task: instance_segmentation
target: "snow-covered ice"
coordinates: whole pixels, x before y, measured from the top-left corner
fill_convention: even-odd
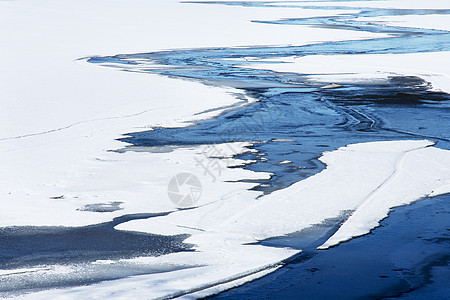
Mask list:
[[[131,277],[84,286],[42,291],[19,296],[32,299],[141,298],[202,297],[230,288],[277,270],[283,261],[301,251],[292,249],[267,247],[255,243],[264,239],[296,232],[352,210],[351,215],[338,231],[319,248],[324,249],[369,232],[388,214],[390,208],[411,203],[427,196],[435,196],[450,192],[450,151],[441,149],[428,140],[385,141],[350,145],[323,154],[320,160],[327,165],[325,170],[290,187],[267,195],[249,189],[257,185],[241,179],[266,179],[272,174],[228,167],[248,164],[252,161],[233,159],[233,155],[250,151],[251,142],[213,145],[226,154],[207,158],[224,166],[216,181],[199,169],[197,158],[204,156],[204,145],[162,149],[158,152],[124,148],[126,144],[117,140],[128,133],[163,127],[191,126],[198,120],[215,117],[232,105],[244,106],[257,100],[236,89],[203,85],[199,82],[99,67],[85,62],[86,57],[187,48],[288,45],[304,45],[318,42],[386,37],[386,34],[299,26],[275,26],[250,21],[255,20],[272,20],[344,14],[367,7],[420,8],[448,8],[446,1],[384,1],[338,2],[349,9],[338,10],[294,9],[283,6],[287,1],[279,1],[280,8],[221,6],[182,3],[172,0],[85,1],[19,0],[0,2],[0,39],[3,44],[0,57],[0,196],[1,200],[0,227],[19,226],[80,226],[105,222],[124,214],[169,212],[169,215],[119,224],[115,229],[167,235],[190,234],[185,242],[193,244],[196,251],[175,253],[154,257],[142,257],[128,260],[137,264],[185,266],[179,270]],[[246,67],[310,74],[310,79],[323,83],[323,88],[336,88],[348,82],[383,79],[393,75],[418,76],[431,83],[436,90],[450,92],[449,52],[434,53],[314,56],[282,58],[279,64],[260,64],[261,58]],[[167,184],[172,177],[181,172],[189,172],[199,177],[203,187],[202,196],[194,209],[180,210],[167,198]],[[365,19],[392,25],[448,30],[446,16],[390,16]],[[32,272],[60,274],[75,271],[69,266],[43,267],[0,271],[0,277]],[[82,208],[116,202],[120,209],[101,213]],[[115,262],[100,260],[92,264],[105,265]],[[327,6],[328,2],[313,2],[318,6]]]
[[[265,238],[287,234],[318,224],[328,218],[337,216],[344,211],[352,210],[353,214],[337,233],[330,238],[321,248],[326,248],[357,235],[365,234],[387,215],[391,207],[407,204],[431,194],[450,192],[450,151],[438,149],[430,141],[393,141],[350,145],[332,152],[325,153],[321,160],[327,164],[327,170],[287,188],[257,199],[231,198],[194,209],[176,212],[164,217],[132,221],[120,225],[119,229],[165,234],[191,233],[186,242],[195,244],[196,252],[181,252],[154,258],[136,258],[137,263],[178,264],[191,267],[183,270],[138,276],[114,281],[104,282],[88,286],[41,292],[29,295],[32,299],[46,299],[57,296],[71,298],[101,297],[116,298],[145,296],[151,298],[181,296],[202,291],[201,295],[207,295],[260,276],[276,269],[280,262],[299,252],[285,248],[276,248],[249,244]]]
[[[109,151],[124,148],[124,143],[115,140],[125,133],[147,130],[159,126],[171,127],[191,125],[193,121],[220,115],[220,110],[202,114],[197,113],[242,102],[234,96],[239,90],[205,86],[197,82],[177,80],[154,75],[125,72],[97,67],[78,60],[88,56],[139,52],[188,47],[215,47],[249,45],[303,44],[331,39],[342,40],[385,36],[380,34],[296,28],[280,28],[249,22],[254,18],[267,19],[302,15],[309,16],[315,11],[308,10],[297,12],[284,8],[278,9],[223,7],[219,11],[210,5],[192,5],[169,1],[78,1],[22,0],[0,2],[0,38],[4,45],[0,59],[0,92],[2,125],[0,129],[0,190],[4,209],[0,213],[0,226],[25,225],[80,225],[104,221],[118,215],[101,215],[75,210],[85,205],[120,200],[127,211],[159,211],[166,203],[150,205],[155,186],[163,192],[169,179],[180,171],[177,164],[163,163],[169,177],[164,177],[153,171],[155,166],[134,158],[153,160],[154,154],[128,152],[120,155]],[[129,182],[147,184],[144,194],[129,188]],[[49,199],[65,195],[67,201]],[[80,185],[68,195],[69,186]],[[233,22],[229,22],[228,15],[233,15]],[[120,163],[122,172],[117,171]]]

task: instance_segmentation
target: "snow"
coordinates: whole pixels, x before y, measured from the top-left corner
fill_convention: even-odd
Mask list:
[[[163,197],[169,179],[181,171],[176,162],[172,164],[164,160],[154,159],[155,154],[130,152],[119,154],[109,151],[120,149],[126,145],[115,140],[125,133],[147,130],[157,126],[173,127],[191,125],[193,121],[213,117],[222,111],[200,114],[196,113],[241,102],[235,95],[239,90],[205,86],[197,82],[177,80],[154,75],[126,72],[95,66],[78,59],[90,56],[145,52],[176,48],[287,44],[303,44],[331,39],[342,40],[373,37],[384,35],[295,27],[286,28],[249,22],[253,19],[277,19],[282,17],[309,16],[315,11],[280,8],[247,8],[223,6],[185,4],[174,1],[137,0],[125,1],[94,1],[17,0],[0,2],[0,39],[3,45],[0,60],[0,96],[1,101],[0,116],[2,123],[0,130],[0,193],[3,205],[0,215],[0,226],[25,225],[64,225],[77,226],[101,222],[117,216],[119,212],[98,214],[76,210],[84,205],[114,201],[122,202],[123,212],[157,212],[169,208],[165,201],[151,202],[151,193]],[[235,184],[233,188],[218,189],[226,194],[249,185]],[[49,198],[65,195],[64,201]],[[319,15],[332,12],[317,11]],[[229,22],[229,15],[233,15],[233,22]],[[164,169],[163,176],[156,171]],[[193,157],[185,158],[192,162]]]
[[[262,179],[270,177],[270,173],[256,173],[238,168],[232,169],[226,167],[238,164],[243,164],[247,161],[225,158],[208,157],[205,153],[205,147],[192,147],[175,149],[171,152],[156,153],[128,151],[124,153],[112,152],[106,153],[84,162],[78,169],[77,173],[67,179],[61,178],[53,185],[45,183],[29,195],[24,191],[14,191],[8,196],[13,199],[25,201],[11,201],[8,205],[7,209],[0,211],[0,225],[4,226],[13,225],[79,226],[108,221],[120,215],[147,212],[163,212],[177,210],[167,195],[167,186],[171,178],[180,172],[189,172],[197,176],[203,184],[202,195],[198,203],[200,205],[233,197],[256,197],[259,193],[246,190],[256,185],[251,183],[224,182],[242,179]],[[83,210],[86,205],[110,202],[120,202],[121,210],[110,213],[99,213]],[[220,144],[214,145],[217,151],[221,153],[233,152],[237,154],[247,151],[249,143],[233,143],[224,145]],[[202,161],[211,166],[211,176],[198,166],[198,161]],[[39,199],[38,206],[34,205],[29,201]]]
[[[410,203],[421,198],[450,192],[450,152],[434,147],[430,141],[394,141],[351,145],[323,154],[321,159],[328,167],[322,172],[287,188],[262,197],[260,192],[248,191],[253,185],[236,180],[269,178],[269,173],[258,173],[225,166],[249,163],[231,158],[233,154],[249,151],[249,143],[212,145],[225,155],[207,156],[203,146],[192,146],[155,152],[133,149],[122,151],[126,144],[116,140],[128,133],[160,127],[190,126],[197,120],[211,118],[222,112],[197,113],[242,102],[238,98],[245,97],[248,102],[256,101],[247,96],[235,97],[239,90],[207,86],[194,82],[98,67],[79,59],[89,56],[144,52],[181,48],[263,45],[302,45],[315,42],[384,37],[380,34],[298,26],[274,26],[250,21],[345,13],[360,6],[417,7],[446,7],[445,1],[379,1],[339,3],[350,8],[342,11],[278,8],[260,8],[185,4],[170,0],[65,1],[47,0],[0,1],[0,39],[3,45],[0,60],[0,117],[3,125],[0,129],[0,195],[3,207],[0,211],[0,227],[22,225],[80,226],[108,221],[125,214],[140,213],[172,212],[166,216],[120,224],[117,229],[172,235],[184,233],[192,235],[185,241],[194,245],[196,251],[133,259],[135,263],[188,266],[181,270],[132,277],[85,286],[43,291],[20,296],[33,299],[148,298],[183,296],[205,296],[259,277],[277,269],[285,259],[300,252],[296,250],[250,244],[269,237],[284,235],[315,225],[350,210],[354,213],[335,234],[319,248],[324,249],[368,232],[387,216],[390,208]],[[314,56],[282,60],[291,62],[261,67],[282,71],[323,74],[310,78],[327,84],[343,83],[360,78],[370,80],[394,74],[417,75],[431,82],[436,90],[450,91],[449,52],[393,55]],[[202,182],[202,195],[194,209],[179,211],[167,196],[167,183],[179,172],[191,172]],[[120,201],[121,210],[103,213],[82,210],[88,205]],[[47,267],[32,269],[0,270],[0,276],[11,276],[18,272],[47,272]],[[198,165],[198,158],[221,167],[213,176]],[[67,272],[70,265],[50,270],[55,274]],[[432,22],[431,18],[420,18],[423,26]],[[110,261],[96,261],[97,265],[114,263]],[[335,72],[357,74],[331,76]],[[379,21],[399,22],[393,18]],[[419,20],[405,17],[408,22]],[[313,5],[329,5],[322,2]]]
[[[365,234],[379,225],[379,221],[387,217],[390,208],[411,203],[416,200],[430,196],[436,196],[440,194],[448,193],[450,187],[449,176],[450,175],[448,155],[450,151],[443,151],[434,147],[429,147],[412,150],[404,151],[401,157],[396,161],[394,172],[356,208],[354,212],[332,237],[319,247],[319,249],[324,249],[357,236]],[[428,157],[434,157],[430,161]]]
[[[331,152],[324,153],[320,160],[327,164],[327,168],[320,173],[297,183],[286,189],[280,190],[256,200],[245,201],[231,198],[224,202],[215,203],[192,210],[175,212],[169,215],[148,220],[135,220],[116,226],[122,230],[136,230],[159,234],[158,228],[163,228],[166,235],[170,227],[174,230],[171,234],[179,234],[183,228],[196,229],[202,232],[209,231],[246,236],[249,242],[287,234],[318,224],[328,218],[336,217],[348,210],[355,212],[342,228],[354,224],[347,238],[365,233],[378,224],[373,222],[383,219],[391,207],[409,203],[431,194],[440,188],[448,188],[450,176],[450,151],[432,147],[433,143],[429,141],[394,141],[390,142],[378,142],[350,145]],[[202,240],[193,235],[186,240],[201,246]],[[369,214],[370,218],[365,215],[361,218],[354,217],[359,214]],[[344,240],[341,238],[332,243],[335,244]],[[356,229],[360,226],[362,231]]]
[[[292,57],[275,60],[270,58],[271,63],[279,60],[280,64],[258,64],[258,60],[250,66],[254,68],[282,72],[293,72],[303,74],[316,74],[308,76],[310,80],[328,84],[322,88],[336,88],[340,84],[360,82],[373,82],[383,80],[390,76],[397,75],[421,77],[432,84],[433,89],[439,91],[450,92],[450,52],[442,52],[438,52],[406,54],[364,54],[342,55],[317,55],[301,57]],[[372,17],[358,17],[357,21],[365,21],[383,25],[444,30],[450,30],[448,15],[430,14],[432,15],[407,15]],[[370,7],[381,8],[424,9],[448,9],[448,2],[442,0],[420,1],[405,1],[396,0],[392,1],[379,1],[331,2],[314,2],[314,6],[323,6],[334,5],[352,8]],[[291,3],[288,5],[305,5],[302,3]],[[248,63],[245,67],[249,67]]]
[[[298,252],[298,251],[257,246],[249,246],[227,247],[227,251],[220,251],[222,245],[218,243],[216,251],[212,251],[207,255],[203,253],[187,252],[174,255],[170,254],[162,257],[139,258],[127,261],[142,265],[149,264],[170,267],[178,264],[181,269],[169,272],[160,271],[152,274],[130,277],[118,280],[105,281],[87,286],[49,290],[22,295],[15,298],[24,299],[121,299],[125,298],[142,299],[170,299],[180,296],[188,295],[197,293],[198,296],[212,293],[221,288],[230,287],[261,276],[274,271],[279,267],[282,260]],[[61,272],[68,272],[68,270],[61,266]],[[58,268],[52,271],[57,272]]]
[[[432,141],[396,141],[353,144],[324,154],[321,159],[328,166],[325,170],[288,188],[254,200],[233,197],[193,209],[180,211],[168,215],[147,220],[135,220],[119,225],[117,229],[168,234],[188,233],[192,235],[185,242],[195,244],[195,252],[174,253],[158,257],[139,258],[128,260],[141,264],[184,266],[181,270],[137,276],[80,287],[44,291],[26,295],[19,298],[45,299],[59,297],[70,299],[89,298],[93,297],[119,299],[125,297],[172,298],[178,296],[205,296],[258,277],[277,269],[282,261],[300,252],[292,249],[266,247],[249,244],[265,238],[287,234],[318,224],[328,218],[340,216],[344,211],[352,210],[353,214],[341,228],[319,249],[324,249],[357,235],[365,234],[387,215],[391,207],[410,203],[431,194],[450,189],[450,152],[432,146]]]
[[[280,63],[266,64],[260,64],[256,63],[251,65],[252,68],[270,70],[280,72],[295,72],[303,74],[315,74],[306,76],[312,81],[319,82],[326,84],[323,88],[335,88],[347,83],[356,83],[381,82],[391,76],[417,76],[431,83],[433,90],[439,91],[450,92],[450,52],[433,52],[431,53],[401,54],[365,54],[343,55],[317,55],[301,57],[292,57],[280,59]]]
[[[370,17],[362,17],[357,19],[360,21],[365,21],[377,24],[382,24],[392,26],[396,26],[416,28],[429,29],[444,30],[448,31],[450,29],[448,22],[449,17],[447,13],[443,15],[422,15],[400,16],[392,16]]]
[[[405,0],[372,1],[343,1],[342,2],[320,1],[316,2],[312,1],[311,5],[318,6],[339,6],[351,8],[359,8],[363,7],[372,8],[383,8],[416,9],[448,9],[448,2],[445,0],[430,0],[426,1],[418,0],[413,0],[403,1]],[[278,5],[282,5],[282,3],[287,1],[281,1]],[[304,4],[300,3],[299,6]],[[296,5],[294,2],[292,5]]]

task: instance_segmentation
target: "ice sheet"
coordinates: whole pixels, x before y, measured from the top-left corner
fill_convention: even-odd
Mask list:
[[[376,34],[291,27],[276,27],[250,22],[254,19],[268,19],[329,13],[324,11],[233,7],[225,6],[218,10],[215,6],[187,4],[172,0],[164,1],[85,1],[22,0],[0,2],[0,38],[4,45],[0,59],[0,118],[2,122],[0,129],[0,191],[3,207],[0,213],[0,226],[25,225],[79,225],[110,220],[118,213],[95,214],[75,210],[86,205],[120,200],[125,211],[141,211],[152,212],[167,209],[167,205],[150,205],[150,191],[166,189],[168,180],[180,171],[176,164],[163,164],[167,174],[163,178],[153,171],[153,154],[118,154],[110,151],[122,148],[124,144],[115,140],[123,134],[150,129],[157,126],[189,126],[195,120],[209,118],[220,113],[221,109],[202,114],[198,113],[242,102],[243,96],[249,102],[254,101],[237,90],[205,86],[197,82],[177,80],[154,75],[133,73],[98,67],[78,59],[88,56],[143,52],[179,48],[288,44],[302,44],[332,39],[339,40],[385,36]],[[129,188],[137,183],[146,192]],[[229,15],[233,15],[233,22],[229,22]],[[64,195],[64,200],[54,199]],[[240,188],[249,186],[236,184]]]
[[[224,168],[216,181],[199,169],[195,158],[203,157],[202,147],[188,147],[157,153],[130,151],[120,152],[126,145],[116,139],[129,132],[147,130],[159,126],[187,126],[198,120],[219,114],[220,110],[201,114],[197,113],[238,103],[242,105],[255,100],[234,89],[225,89],[153,75],[126,72],[89,65],[78,59],[89,56],[144,52],[175,48],[220,47],[257,45],[303,45],[308,43],[386,36],[380,34],[299,26],[273,26],[249,21],[336,14],[349,11],[323,11],[280,8],[248,8],[224,6],[219,10],[210,5],[181,4],[176,1],[94,1],[19,0],[0,2],[0,39],[4,45],[0,59],[0,120],[0,196],[2,200],[0,227],[19,225],[55,225],[78,226],[103,222],[123,214],[158,212],[172,212],[169,216],[125,223],[117,229],[157,233],[168,235],[186,233],[192,236],[185,242],[194,243],[197,252],[176,253],[154,258],[137,258],[137,262],[153,264],[187,264],[190,268],[177,271],[139,276],[87,286],[39,292],[22,296],[35,299],[64,298],[150,298],[192,295],[203,296],[258,277],[277,269],[282,261],[296,254],[298,250],[246,245],[262,239],[298,231],[350,210],[355,211],[341,229],[320,248],[326,248],[368,232],[395,206],[409,203],[428,195],[434,196],[450,191],[449,152],[432,146],[430,141],[401,141],[351,145],[323,155],[322,161],[328,165],[326,170],[284,190],[256,199],[261,193],[247,190],[254,184],[235,181],[243,179],[265,178],[271,174]],[[323,73],[312,79],[330,83],[395,74],[417,75],[431,82],[436,89],[450,91],[447,53],[362,56],[317,56],[287,60],[291,64],[269,65],[276,70]],[[179,211],[167,197],[167,184],[174,175],[186,171],[194,173],[204,185],[197,209]],[[369,1],[340,3],[349,7],[370,6],[447,8],[445,1]],[[102,213],[83,210],[85,206],[118,202],[122,210]],[[210,162],[231,164],[246,163],[231,159],[209,158]],[[245,144],[236,144],[232,154],[248,150]],[[421,18],[421,26],[431,26],[432,18]],[[336,71],[355,75],[329,76]],[[1,276],[12,274],[2,270]],[[216,145],[225,149],[230,145]],[[56,268],[53,272],[67,272]]]

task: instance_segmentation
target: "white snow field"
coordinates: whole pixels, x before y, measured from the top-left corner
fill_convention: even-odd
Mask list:
[[[235,89],[206,86],[197,82],[103,68],[86,63],[80,59],[91,56],[146,52],[168,49],[260,45],[302,45],[315,42],[373,38],[386,36],[381,34],[298,26],[273,26],[249,21],[342,14],[362,6],[421,8],[448,8],[446,1],[397,1],[339,2],[350,9],[336,11],[301,9],[198,5],[169,0],[61,1],[49,0],[0,1],[0,117],[2,124],[0,128],[0,227],[19,226],[80,226],[109,221],[124,214],[170,212],[167,216],[132,221],[119,225],[117,229],[168,235],[191,234],[186,242],[194,245],[196,251],[124,260],[128,263],[184,266],[182,270],[135,276],[83,286],[39,291],[18,296],[19,298],[52,299],[196,298],[216,293],[262,276],[279,268],[281,262],[296,254],[298,250],[250,244],[263,239],[299,231],[352,210],[352,215],[320,249],[326,249],[339,243],[367,233],[388,215],[390,208],[411,203],[427,196],[435,196],[450,192],[450,152],[433,146],[431,141],[391,141],[349,145],[323,154],[320,160],[328,166],[321,173],[266,196],[248,189],[255,185],[236,181],[243,179],[267,178],[271,175],[225,166],[247,162],[230,158],[232,154],[250,151],[250,143],[221,144],[216,147],[229,152],[225,157],[208,158],[224,166],[216,180],[212,180],[195,162],[205,154],[202,146],[173,149],[169,152],[118,151],[127,145],[116,140],[128,133],[163,127],[190,126],[197,120],[211,118],[221,113],[227,106],[255,101]],[[378,55],[376,63],[372,56],[330,57],[320,56],[286,59],[283,64],[271,64],[270,68],[281,71],[302,71],[319,70],[317,80],[326,83],[338,83],[361,78],[385,77],[394,74],[419,76],[432,83],[435,89],[450,92],[449,53],[428,54]],[[179,172],[192,172],[202,183],[202,195],[195,209],[179,210],[167,197],[167,183]],[[66,274],[71,267],[54,265],[30,269],[0,270],[0,276],[29,271],[46,276],[47,272]],[[121,210],[99,213],[83,210],[89,204],[120,202]],[[417,21],[409,16],[373,20],[408,26]],[[420,18],[420,26],[433,28],[433,18]],[[335,74],[336,72],[357,74],[353,76]],[[313,5],[328,5],[322,1]]]
[[[334,13],[327,11],[300,10],[228,7],[224,6],[219,9],[211,5],[191,5],[170,1],[77,1],[0,1],[0,18],[2,49],[0,60],[0,92],[1,106],[0,149],[1,153],[0,190],[4,208],[0,213],[0,226],[25,225],[81,225],[108,220],[117,215],[125,213],[174,209],[170,201],[166,201],[166,183],[183,168],[164,159],[157,163],[153,154],[133,153],[116,154],[108,151],[123,148],[125,144],[114,140],[123,134],[150,129],[156,126],[189,126],[192,121],[220,114],[220,110],[207,114],[193,115],[200,112],[241,102],[234,94],[239,91],[205,86],[197,82],[176,80],[155,75],[131,73],[97,67],[77,60],[89,56],[122,53],[135,53],[177,48],[279,44],[304,44],[332,39],[341,40],[381,36],[376,34],[294,27],[280,28],[250,22],[251,18],[274,19],[282,17]],[[109,201],[123,201],[124,210],[110,215],[85,212],[75,210],[87,204]],[[56,201],[49,198],[64,195],[65,201]],[[247,187],[234,184],[231,190]],[[183,156],[183,160],[194,160],[189,156]],[[166,174],[159,172],[158,164]]]

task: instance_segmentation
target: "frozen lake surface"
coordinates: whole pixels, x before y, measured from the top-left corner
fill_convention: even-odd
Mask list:
[[[205,297],[229,289],[215,298],[348,298],[369,297],[448,297],[450,90],[444,60],[450,50],[450,26],[413,26],[396,21],[398,16],[407,20],[449,19],[450,8],[387,8],[375,1],[213,1],[176,3],[194,11],[203,9],[259,12],[250,25],[290,30],[293,28],[355,32],[361,37],[317,38],[303,44],[262,43],[218,47],[177,46],[172,50],[126,51],[127,48],[104,49],[95,54],[82,48],[86,56],[69,57],[84,67],[139,77],[144,87],[148,81],[154,89],[163,84],[159,95],[150,95],[158,101],[137,111],[125,111],[129,100],[107,107],[115,116],[93,114],[92,118],[73,121],[72,124],[1,137],[0,142],[9,143],[2,154],[19,149],[48,150],[42,147],[57,140],[61,148],[49,160],[55,159],[54,165],[32,159],[32,169],[42,167],[45,172],[32,179],[33,184],[9,191],[8,185],[3,196],[11,201],[6,207],[2,222],[14,224],[0,227],[0,297],[24,295],[34,299],[91,297],[142,298]],[[186,209],[174,207],[167,197],[167,179],[186,169],[203,175],[203,201]],[[96,142],[102,150],[65,161],[60,154]],[[93,75],[91,90],[79,85],[88,95],[107,88],[107,79]],[[183,98],[174,82],[182,82],[187,91],[192,83],[205,86]],[[273,19],[260,12],[280,8],[289,17]],[[109,98],[95,94],[82,110],[96,111],[88,105]],[[123,99],[133,94],[134,80],[124,84]],[[213,161],[227,165],[222,171],[208,165]],[[391,207],[422,200],[407,206],[395,207],[387,219],[382,220]],[[303,9],[311,15],[295,18],[295,10]],[[20,140],[37,139],[21,147]],[[136,103],[145,103],[144,92]],[[37,189],[33,180],[43,180]],[[70,180],[60,174],[70,172]],[[227,91],[222,99],[218,91]],[[17,217],[23,210],[27,217]]]
[[[357,41],[329,42],[297,47],[261,47],[198,49],[137,54],[123,54],[110,57],[96,57],[88,61],[134,71],[156,73],[169,76],[199,80],[208,84],[236,87],[257,98],[258,102],[239,109],[226,112],[214,119],[200,122],[193,126],[181,128],[157,128],[151,131],[135,133],[122,140],[135,146],[154,147],[181,147],[239,141],[251,141],[256,152],[236,156],[253,162],[243,167],[253,171],[264,171],[274,173],[269,180],[259,180],[260,185],[253,188],[266,194],[318,173],[325,167],[318,159],[323,151],[330,151],[349,144],[376,141],[426,138],[436,141],[439,148],[450,149],[449,110],[450,95],[432,90],[429,84],[418,77],[389,76],[385,79],[328,86],[325,82],[314,82],[310,80],[311,73],[280,72],[250,68],[254,63],[271,64],[291,56],[377,54],[400,54],[450,50],[450,35],[448,31],[380,25],[358,20],[365,17],[449,14],[450,10],[360,8],[359,12],[338,17],[325,17],[256,22],[281,25],[307,25],[382,33],[388,33],[390,37]],[[286,298],[330,298],[387,297],[415,295],[425,289],[440,296],[448,295],[449,291],[442,288],[446,282],[445,275],[433,277],[433,272],[448,272],[448,221],[447,196],[396,209],[384,223],[370,235],[324,252],[315,249],[330,237],[349,215],[327,221],[325,226],[318,226],[305,233],[263,241],[262,245],[297,248],[305,251],[286,263],[284,268],[264,278],[218,296],[215,298]],[[432,253],[404,268],[396,266],[404,261],[414,261],[421,251]],[[266,6],[271,3],[230,2],[225,5]],[[337,6],[326,6],[322,9],[344,9]]]
[[[323,153],[352,143],[413,138],[437,140],[438,146],[449,150],[450,132],[447,127],[450,95],[441,92],[431,91],[428,83],[417,77],[404,77],[392,75],[382,80],[374,80],[363,83],[349,83],[330,89],[323,89],[327,84],[310,80],[311,73],[278,72],[251,68],[253,64],[260,62],[270,65],[274,60],[318,55],[397,54],[444,51],[450,51],[450,32],[443,30],[412,28],[382,25],[360,20],[365,17],[450,14],[450,9],[384,9],[363,7],[355,13],[348,13],[338,17],[316,17],[275,21],[256,21],[278,25],[305,25],[390,34],[390,37],[363,40],[321,43],[296,47],[256,47],[179,50],[138,54],[122,54],[110,57],[97,57],[87,60],[92,63],[120,68],[130,71],[155,73],[184,79],[194,79],[212,85],[238,87],[260,101],[250,106],[226,113],[210,121],[203,121],[192,127],[163,129],[159,127],[151,131],[135,133],[122,140],[137,146],[155,147],[201,145],[240,141],[260,142],[252,147],[259,151],[255,154],[245,154],[238,157],[255,161],[246,169],[275,173],[271,179],[255,189],[267,192],[286,187],[299,180],[321,171],[324,166],[316,159]],[[207,2],[207,4],[270,7],[271,2],[244,2]],[[310,9],[341,10],[349,8],[338,6],[305,6]],[[292,161],[287,165],[279,165],[283,161]]]

